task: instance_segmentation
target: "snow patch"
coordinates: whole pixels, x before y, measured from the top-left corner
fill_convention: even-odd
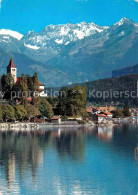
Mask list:
[[[68,82],[68,85],[72,85],[72,82]]]
[[[82,31],[76,30],[74,30],[74,34],[78,37],[77,38],[81,40],[82,39],[86,36],[85,35]]]
[[[64,44],[67,45],[71,42],[68,41]]]
[[[1,29],[0,31],[0,35],[7,35],[11,36],[16,39],[21,40],[23,36],[23,35],[15,31],[5,29]]]
[[[5,39],[8,39],[9,41],[9,37],[7,36],[2,37]]]
[[[62,27],[61,29],[61,33],[59,34],[63,35],[67,35],[69,31],[69,28],[67,27]]]
[[[63,39],[59,40],[60,39],[56,39],[55,42],[59,44],[62,44],[63,43]]]
[[[4,40],[2,40],[2,42],[9,43],[8,41]]]
[[[37,50],[41,48],[36,46],[37,45],[34,46],[29,44],[25,44],[24,42],[24,46],[34,50]]]
[[[124,33],[126,32],[122,31],[119,36],[124,36],[126,34]]]

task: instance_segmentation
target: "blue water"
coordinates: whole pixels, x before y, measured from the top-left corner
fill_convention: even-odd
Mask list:
[[[136,151],[135,149],[137,145],[137,134],[138,126],[135,124],[126,124],[121,126],[109,127],[102,127],[71,129],[58,129],[55,131],[47,130],[49,131],[42,130],[33,132],[21,132],[17,131],[11,132],[0,132],[0,193],[4,194],[23,194],[27,195],[31,194],[62,195],[128,195],[137,195],[138,191],[137,175],[138,165]]]

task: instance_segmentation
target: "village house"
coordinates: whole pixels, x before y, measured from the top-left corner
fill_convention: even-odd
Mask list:
[[[115,110],[115,108],[111,106],[105,106],[103,107],[99,107],[99,110],[102,112],[110,112]]]
[[[59,116],[55,116],[51,118],[51,122],[54,123],[61,124],[61,117]]]
[[[87,118],[91,121],[92,121],[97,124],[102,123],[106,123],[107,121],[106,115],[104,114],[93,114],[95,115],[91,115],[91,116]]]
[[[88,114],[88,115],[92,114],[96,114],[100,113],[100,112],[99,108],[95,107],[86,107],[86,111]]]
[[[94,122],[96,124],[107,124],[112,123],[112,117],[107,117],[109,116],[105,113],[102,113],[98,114],[94,114],[88,117],[88,120]]]
[[[87,111],[88,115],[93,114],[99,114],[105,112],[109,113],[106,115],[109,115],[109,117],[112,117],[111,114],[112,116],[111,112],[115,110],[115,108],[110,106],[108,107],[109,106],[106,106],[102,107],[87,107],[86,109],[86,113]]]
[[[104,114],[108,117],[112,118],[113,114],[111,112],[115,110],[115,108],[110,106],[111,107],[104,106],[106,107],[86,107],[86,111],[88,115],[94,114],[92,115],[100,114]]]
[[[102,112],[100,113],[106,115],[106,117],[111,118],[113,117],[113,114],[109,112],[105,111],[107,112]]]
[[[109,110],[112,111],[115,109],[112,107],[87,107],[86,110],[87,114],[88,112],[89,118],[88,116],[88,121],[91,121],[97,124],[108,123],[112,121],[113,114],[110,112],[109,111]]]
[[[20,89],[21,83],[21,77],[17,77],[17,68],[14,63],[12,56],[8,66],[7,67],[7,74],[11,74],[13,78],[14,82],[14,85],[15,89]],[[47,94],[45,92],[45,85],[43,84],[39,81],[39,96],[42,97],[47,97]]]

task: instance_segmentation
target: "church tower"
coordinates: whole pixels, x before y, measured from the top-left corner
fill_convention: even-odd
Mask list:
[[[11,59],[8,66],[7,67],[7,74],[11,74],[14,79],[14,83],[16,83],[17,79],[17,69],[15,65],[12,57],[11,58]]]

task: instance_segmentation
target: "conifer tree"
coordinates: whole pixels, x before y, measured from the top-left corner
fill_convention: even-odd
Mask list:
[[[0,120],[2,120],[3,114],[2,109],[2,105],[0,103]]]
[[[26,108],[27,104],[28,91],[27,80],[27,79],[24,75],[23,73],[21,76],[21,90],[22,94],[21,97],[23,106]]]
[[[124,107],[122,113],[123,111],[124,116],[129,117],[130,117],[129,104],[127,103]]]
[[[39,82],[38,78],[37,73],[34,73],[33,78],[33,97],[34,95],[33,100],[33,104],[37,109],[39,105]]]
[[[14,85],[14,80],[11,74],[6,74],[8,75],[2,75],[1,80],[1,91],[3,91],[5,95],[4,94],[4,98],[9,99],[10,97],[10,93]]]

